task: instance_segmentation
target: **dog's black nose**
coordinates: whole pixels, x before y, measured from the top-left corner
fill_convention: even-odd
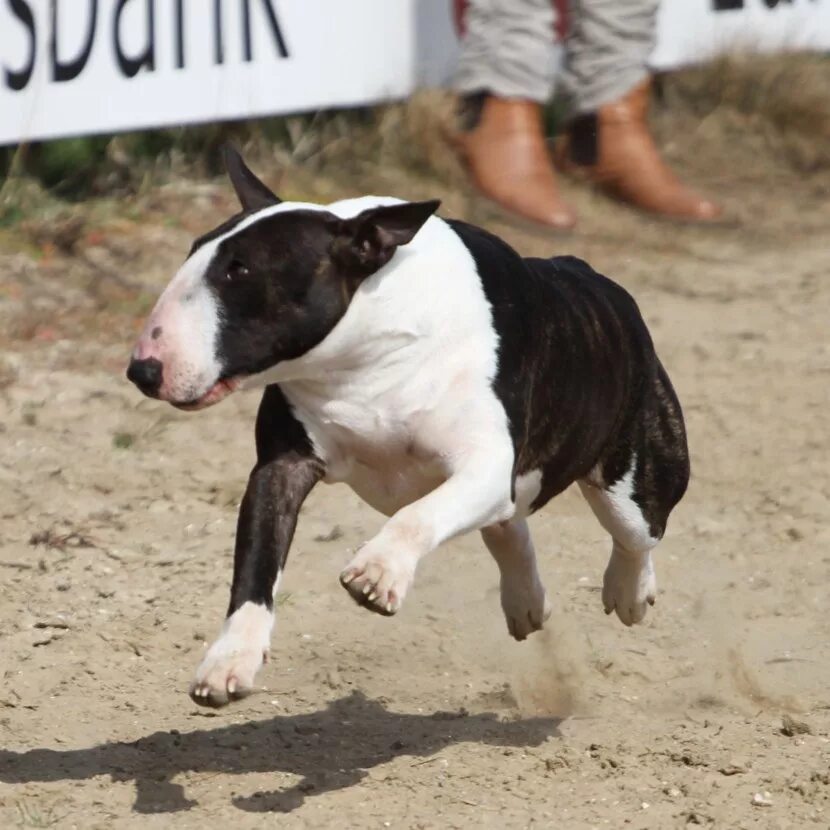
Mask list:
[[[135,359],[131,360],[127,371],[127,378],[137,386],[145,395],[154,396],[157,394],[162,382],[162,363],[158,360],[154,358],[148,358],[139,360]]]

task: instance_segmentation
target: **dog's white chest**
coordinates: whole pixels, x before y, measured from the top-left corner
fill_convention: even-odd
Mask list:
[[[319,454],[324,457],[326,465],[326,482],[345,482],[365,501],[380,512],[390,516],[404,506],[422,497],[444,481],[446,476],[439,452],[423,440],[423,414],[398,401],[386,406],[377,406],[365,400],[357,401],[341,399],[316,402],[293,387],[286,390],[289,398],[294,397],[295,412],[304,425]]]
[[[441,484],[447,478],[440,465],[434,461],[418,459],[412,451],[394,451],[372,459],[354,458],[344,480],[364,501],[383,514],[391,516],[403,507],[418,500]]]

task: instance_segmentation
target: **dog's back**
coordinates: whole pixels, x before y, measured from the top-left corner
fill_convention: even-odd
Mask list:
[[[493,385],[507,412],[516,453],[516,474],[545,467],[549,472],[544,490],[544,501],[589,473],[626,423],[635,417],[653,388],[659,367],[652,342],[635,301],[626,290],[576,257],[522,258],[502,240],[474,226],[452,220],[451,225],[473,255],[491,308],[500,343],[497,376]]]

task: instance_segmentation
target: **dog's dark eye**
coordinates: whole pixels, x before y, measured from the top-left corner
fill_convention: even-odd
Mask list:
[[[247,277],[250,273],[248,268],[242,262],[235,260],[229,264],[226,275],[226,279],[230,281],[241,278]]]

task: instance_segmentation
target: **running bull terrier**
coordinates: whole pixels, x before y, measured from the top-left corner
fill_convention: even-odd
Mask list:
[[[550,612],[525,518],[575,481],[613,542],[602,590],[603,607],[627,625],[640,622],[657,594],[651,552],[664,533],[669,513],[685,492],[690,471],[681,407],[633,298],[622,288],[574,257],[523,258],[497,236],[463,222],[436,217],[439,201],[411,202],[369,196],[322,205],[280,201],[229,148],[225,162],[243,210],[194,243],[188,258],[159,299],[133,351],[127,376],[143,393],[189,411],[215,404],[240,387],[265,386],[255,428],[257,457],[239,512],[230,603],[224,626],[198,668],[190,693],[197,704],[222,705],[249,692],[267,655],[274,621],[274,596],[304,499],[318,482],[346,482],[366,502],[389,517],[381,531],[357,551],[339,581],[361,606],[383,615],[396,614],[409,591],[420,559],[450,538],[478,529],[500,570],[501,603],[510,634],[519,641],[542,627]]]

